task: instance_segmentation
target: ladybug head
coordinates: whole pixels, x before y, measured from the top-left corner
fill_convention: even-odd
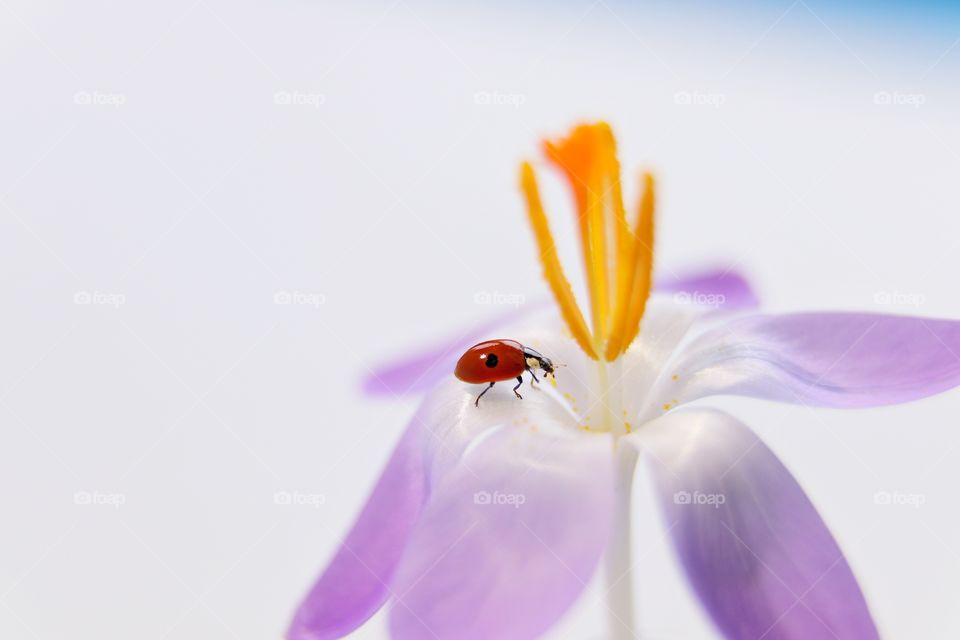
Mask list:
[[[544,356],[540,356],[538,359],[540,368],[544,371],[544,376],[550,376],[555,377],[554,369],[555,369],[553,362],[548,358]]]

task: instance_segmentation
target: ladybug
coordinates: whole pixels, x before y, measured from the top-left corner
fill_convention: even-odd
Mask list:
[[[522,373],[526,371],[530,373],[534,381],[540,383],[533,370],[542,368],[545,376],[555,376],[553,362],[538,352],[513,340],[505,339],[496,339],[479,343],[469,348],[458,360],[454,373],[457,378],[465,382],[474,384],[489,383],[488,387],[476,398],[475,406],[479,407],[479,400],[496,382],[515,379],[519,382],[513,389],[517,398],[523,399],[517,390],[523,383]]]

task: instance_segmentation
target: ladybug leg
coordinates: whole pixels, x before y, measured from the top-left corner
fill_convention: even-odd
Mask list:
[[[482,396],[491,388],[494,386],[495,382],[490,382],[488,387],[482,392],[477,397],[475,401],[475,406],[479,407],[479,401]]]
[[[537,377],[532,369],[528,367],[525,371],[529,372],[532,377],[533,381],[537,382],[539,385],[540,381]]]
[[[513,392],[514,392],[517,398],[522,399],[522,396],[518,393],[517,389],[522,385],[523,380],[522,376],[517,376],[518,384],[513,388]]]

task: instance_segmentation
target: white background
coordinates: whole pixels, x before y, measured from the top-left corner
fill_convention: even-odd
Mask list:
[[[0,300],[3,310],[0,343],[0,636],[7,638],[278,638],[300,597],[349,525],[410,413],[415,401],[365,400],[357,389],[368,369],[503,310],[473,303],[479,292],[545,296],[515,184],[518,161],[538,154],[538,141],[586,118],[605,118],[615,126],[626,170],[655,169],[661,185],[658,269],[678,271],[702,265],[733,266],[751,275],[768,309],[855,309],[959,318],[957,201],[960,20],[948,13],[878,13],[798,0],[729,9],[597,2],[448,4],[409,0],[347,4],[287,2],[42,3],[0,2]],[[960,635],[960,500],[960,440],[958,391],[905,406],[858,412],[817,411],[751,401],[720,401],[754,426],[796,474],[843,546],[887,637],[954,638]],[[644,484],[637,504],[639,613],[646,638],[710,638],[713,632],[682,582]],[[603,616],[591,592],[556,630],[557,638],[601,637]],[[565,190],[554,180],[546,194],[572,270],[576,259]],[[875,505],[877,490],[921,495],[921,508]],[[323,495],[320,507],[275,505],[277,491]],[[122,506],[74,504],[76,492],[122,497]],[[324,304],[273,304],[281,290]],[[380,619],[357,636],[382,637]],[[892,95],[892,104],[876,104],[877,91]],[[908,304],[876,304],[885,295]]]

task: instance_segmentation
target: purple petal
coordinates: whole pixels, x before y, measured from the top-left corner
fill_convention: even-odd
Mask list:
[[[522,404],[512,397],[490,396],[482,411],[473,406],[474,395],[468,387],[453,379],[436,386],[425,399],[395,450],[364,509],[329,565],[303,600],[286,636],[291,640],[317,640],[340,637],[357,627],[378,610],[391,594],[388,586],[428,497],[435,486],[443,487],[446,477],[461,467],[461,458],[470,444],[498,426],[522,421],[558,428],[550,416],[556,413],[547,394],[530,393]]]
[[[418,417],[410,426],[398,445],[361,514],[331,562],[307,595],[298,609],[287,633],[288,640],[318,640],[341,637],[357,627],[379,609],[389,594],[388,585],[426,498],[425,467],[420,439],[421,431]]]
[[[758,299],[746,278],[738,272],[728,269],[716,269],[693,273],[678,277],[670,275],[658,279],[655,286],[656,292],[673,293],[677,302],[699,303],[729,311],[757,307]]]
[[[860,313],[805,313],[752,316],[733,321],[708,332],[695,340],[668,369],[654,397],[654,406],[668,402],[686,402],[709,395],[736,394],[829,407],[863,407],[898,403],[929,396],[956,386],[960,381],[960,321]]]
[[[652,431],[646,442],[665,517],[679,557],[690,583],[717,626],[727,639],[758,640],[873,639],[879,637],[864,599],[847,562],[813,505],[781,462],[748,428],[724,413],[706,410],[679,410],[651,423]]]
[[[609,539],[612,508],[612,443],[605,436],[581,434],[557,438],[515,427],[504,427],[481,442],[438,487],[415,530],[391,588],[396,599],[390,618],[392,636],[399,639],[464,640],[496,638],[506,640],[533,638],[543,633],[569,608],[589,580]]]

